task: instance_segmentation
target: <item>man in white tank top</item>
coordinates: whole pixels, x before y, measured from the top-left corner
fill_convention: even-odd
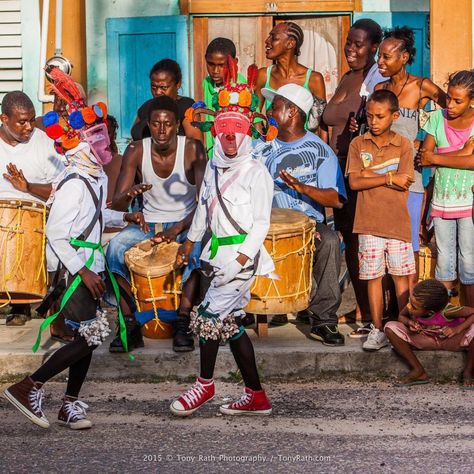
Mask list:
[[[151,137],[130,143],[125,152],[112,206],[115,210],[126,210],[134,198],[143,195],[143,212],[151,232],[145,233],[137,225],[129,225],[110,241],[107,251],[107,259],[110,269],[115,275],[120,287],[122,296],[120,304],[126,319],[129,350],[144,346],[140,328],[133,315],[135,309],[130,284],[130,275],[124,260],[124,252],[138,243],[151,237],[156,243],[174,241],[182,242],[192,221],[202,180],[207,162],[202,142],[177,135],[179,126],[177,105],[174,100],[165,95],[154,99],[150,106],[148,121]],[[199,264],[199,249],[196,249],[196,256],[185,269],[183,275],[183,291],[177,320],[174,325],[173,349],[178,352],[194,350],[194,340],[189,334],[189,315],[194,303],[194,298],[199,284],[197,272],[191,273]],[[118,336],[110,345],[110,352],[123,352],[123,347]],[[134,185],[136,174],[140,179],[140,184]]]

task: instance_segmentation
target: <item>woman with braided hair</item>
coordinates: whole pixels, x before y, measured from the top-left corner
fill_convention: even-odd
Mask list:
[[[412,349],[425,350],[437,350],[458,351],[467,350],[466,362],[462,376],[464,389],[474,390],[474,308],[466,307],[459,307],[448,304],[449,298],[448,292],[443,283],[432,278],[418,283],[414,288],[408,304],[401,312],[398,321],[389,321],[385,327],[385,332],[394,349],[410,366],[410,372],[400,380],[397,386],[408,386],[429,383],[429,378],[419,360]]]
[[[326,94],[324,80],[322,74],[303,65],[298,62],[298,58],[304,38],[303,30],[295,23],[286,21],[276,25],[271,31],[265,42],[265,54],[267,59],[272,60],[274,64],[268,67],[260,68],[257,83],[256,91],[260,99],[260,105],[262,109],[264,99],[260,91],[264,87],[271,90],[276,90],[280,87],[286,84],[293,83],[304,87],[310,91],[314,97],[324,101],[326,100]],[[265,111],[270,108],[271,102],[265,100]]]
[[[385,31],[383,40],[379,47],[378,65],[380,74],[387,80],[376,85],[374,90],[385,89],[392,91],[398,97],[400,108],[400,118],[394,122],[392,130],[409,139],[414,145],[414,150],[419,147],[418,134],[422,121],[423,113],[420,117],[420,111],[431,99],[442,107],[446,107],[446,93],[428,78],[413,75],[407,71],[407,66],[413,63],[416,51],[414,33],[411,28],[404,26]],[[420,228],[424,205],[424,196],[425,192],[420,168],[415,167],[415,181],[410,190],[408,203],[412,229],[412,243],[417,271],[410,278],[410,289],[418,282],[418,254],[420,247]]]

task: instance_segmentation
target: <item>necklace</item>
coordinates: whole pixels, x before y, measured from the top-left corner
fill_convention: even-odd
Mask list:
[[[407,76],[405,81],[403,85],[398,94],[396,94],[397,99],[400,96],[404,89],[408,81],[410,76],[408,72],[407,75]]]

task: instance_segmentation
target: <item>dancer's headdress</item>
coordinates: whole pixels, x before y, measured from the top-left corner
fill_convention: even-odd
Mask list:
[[[255,91],[258,72],[258,67],[254,64],[250,65],[247,72],[247,83],[236,83],[237,77],[237,64],[234,58],[230,54],[227,58],[227,62],[224,79],[224,84],[219,93],[213,96],[213,102],[212,106],[215,110],[210,109],[204,102],[197,102],[186,111],[185,117],[196,127],[205,132],[210,131],[214,136],[216,135],[215,124],[215,119],[221,114],[233,112],[234,114],[225,115],[234,117],[234,123],[238,123],[238,116],[245,116],[251,124],[246,133],[254,138],[262,136],[267,140],[273,140],[277,135],[277,122],[272,118],[258,112],[259,99]],[[214,117],[214,120],[198,120],[198,116],[207,116],[205,115]],[[256,121],[261,122],[261,132],[255,125]]]
[[[66,103],[66,110],[69,117],[62,122],[57,112],[52,111],[45,114],[43,121],[47,135],[55,141],[56,148],[61,154],[78,146],[82,140],[88,143],[94,156],[104,165],[113,157],[103,153],[110,143],[106,127],[107,107],[105,103],[99,102],[91,106],[87,106],[85,98],[72,78],[56,67],[52,67],[48,71],[53,92]]]

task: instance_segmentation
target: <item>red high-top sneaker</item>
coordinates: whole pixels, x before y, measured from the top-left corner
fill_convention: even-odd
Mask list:
[[[215,388],[214,381],[204,381],[199,376],[195,383],[184,393],[178,398],[171,403],[170,409],[173,414],[177,416],[186,416],[190,415],[205,403],[213,399],[215,392]]]
[[[229,415],[270,415],[272,412],[272,406],[264,390],[254,391],[247,387],[245,387],[244,392],[240,399],[232,403],[223,405],[219,408],[221,413]]]

